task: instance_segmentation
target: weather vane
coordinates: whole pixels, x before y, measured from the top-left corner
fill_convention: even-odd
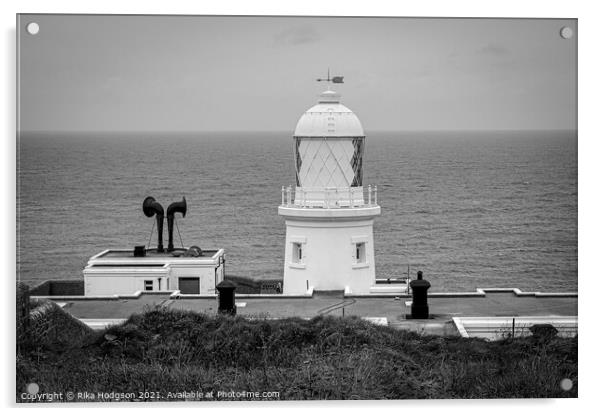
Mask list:
[[[321,82],[325,81],[331,83],[329,82],[336,83],[344,83],[343,78],[345,77],[341,76],[333,76],[331,79],[329,69],[328,67],[328,71],[327,78],[323,79],[324,78],[317,78],[316,81]]]

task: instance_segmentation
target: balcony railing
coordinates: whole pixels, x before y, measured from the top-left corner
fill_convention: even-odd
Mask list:
[[[286,186],[282,186],[282,206],[287,207],[316,208],[324,208],[333,209],[346,208],[369,207],[378,205],[378,195],[377,186],[370,185],[367,187],[317,188],[310,188]]]

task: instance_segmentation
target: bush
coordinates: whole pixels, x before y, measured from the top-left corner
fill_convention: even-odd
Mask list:
[[[227,316],[208,316],[191,312],[158,308],[129,318],[124,324],[108,328],[91,343],[75,342],[60,352],[43,343],[28,351],[17,359],[18,394],[23,390],[23,385],[33,378],[50,391],[157,391],[163,394],[179,390],[226,391],[279,391],[281,399],[374,399],[441,398],[554,397],[577,397],[577,339],[555,338],[547,344],[528,338],[492,342],[454,337],[422,336],[416,333],[376,326],[357,318],[317,317],[313,319],[251,320]],[[563,392],[558,385],[563,378],[570,378],[576,385],[570,392]]]

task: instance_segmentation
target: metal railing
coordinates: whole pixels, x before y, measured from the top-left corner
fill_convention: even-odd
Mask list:
[[[281,206],[288,207],[315,208],[324,208],[333,209],[346,208],[369,207],[378,205],[378,190],[376,185],[369,185],[368,187],[314,188],[294,187],[290,186],[286,187],[282,186],[282,202]]]

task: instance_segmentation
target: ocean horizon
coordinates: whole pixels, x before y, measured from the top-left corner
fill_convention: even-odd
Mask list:
[[[17,240],[17,279],[32,284],[50,279],[83,279],[82,270],[90,257],[106,249],[148,245],[154,219],[145,217],[141,210],[143,198],[153,195],[164,207],[185,196],[189,205],[186,217],[176,219],[184,245],[226,249],[226,272],[255,279],[283,277],[285,222],[277,213],[282,187],[294,184],[292,132],[231,132],[21,132],[18,144]],[[577,131],[558,130],[436,131],[367,131],[363,185],[377,185],[382,214],[374,223],[376,278],[399,278],[422,270],[436,292],[473,290],[478,287],[507,287],[554,292],[577,290]],[[150,244],[156,246],[156,229]]]

